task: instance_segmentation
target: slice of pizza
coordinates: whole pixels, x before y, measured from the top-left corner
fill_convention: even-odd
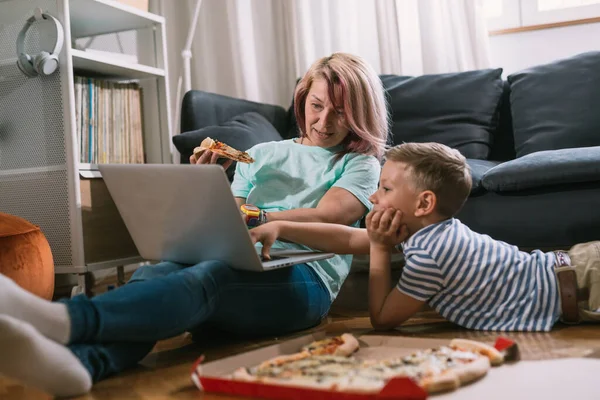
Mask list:
[[[278,356],[265,361],[253,367],[247,367],[238,368],[232,375],[233,379],[238,380],[317,388],[333,390],[347,374],[353,375],[352,371],[359,369],[365,363],[350,357],[359,347],[359,341],[349,333],[315,341],[301,348],[299,352],[291,354]]]
[[[314,355],[334,355],[348,357],[359,349],[359,342],[353,335],[347,333],[313,342],[303,347],[302,350]]]
[[[443,346],[436,348],[432,348],[418,351],[408,356],[396,359],[386,360],[381,363],[385,368],[383,372],[386,378],[399,377],[409,377],[430,394],[453,390],[461,386],[485,376],[491,367],[490,359],[483,354],[450,346]]]
[[[504,361],[504,355],[494,347],[483,343],[471,340],[465,339],[453,339],[450,343],[450,347],[456,350],[462,350],[474,352],[486,356],[489,360],[492,366],[501,365]]]
[[[224,143],[214,140],[208,137],[202,141],[200,145],[194,149],[193,154],[197,156],[207,149],[226,158],[228,158],[238,162],[249,163],[253,163],[255,160],[247,153],[243,151],[238,150]]]
[[[334,390],[350,376],[355,376],[357,371],[361,369],[364,362],[351,357],[324,355],[311,355],[306,352],[300,352],[290,357],[282,356],[262,363],[257,366],[248,368],[238,368],[232,375],[232,379],[253,382],[270,383],[282,385]]]

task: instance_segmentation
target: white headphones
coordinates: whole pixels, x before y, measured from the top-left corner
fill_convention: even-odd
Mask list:
[[[58,69],[59,64],[58,55],[62,49],[64,38],[64,34],[62,26],[58,20],[52,16],[46,13],[40,13],[36,11],[36,15],[29,18],[19,34],[17,40],[17,53],[18,57],[17,64],[18,68],[28,77],[35,77],[39,75],[50,75]],[[43,51],[32,56],[24,52],[24,47],[25,37],[28,30],[35,22],[43,19],[52,21],[56,31],[56,42],[54,48],[50,53]]]

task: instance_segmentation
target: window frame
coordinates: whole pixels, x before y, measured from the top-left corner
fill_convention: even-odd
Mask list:
[[[580,20],[600,17],[600,4],[595,4],[564,8],[560,9],[548,10],[540,11],[538,8],[537,0],[520,0],[520,5],[522,21],[522,26],[549,24]]]
[[[537,0],[502,0],[503,12],[502,17],[486,18],[488,29],[491,35],[524,31],[585,23],[600,22],[600,4],[594,4],[562,9],[539,11]]]

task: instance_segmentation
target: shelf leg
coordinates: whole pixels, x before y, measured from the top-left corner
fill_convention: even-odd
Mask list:
[[[117,286],[122,286],[126,284],[125,280],[125,276],[124,267],[122,264],[121,266],[117,266]]]
[[[80,294],[84,294],[90,298],[93,294],[91,291],[94,285],[94,278],[92,273],[86,272],[88,273],[83,273],[77,274],[77,285],[72,288],[71,293],[71,298]]]

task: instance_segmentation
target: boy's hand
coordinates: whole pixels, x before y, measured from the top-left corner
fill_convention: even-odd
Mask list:
[[[366,226],[370,242],[372,247],[378,247],[387,250],[401,243],[407,239],[408,235],[408,231],[406,225],[402,223],[402,211],[389,208],[381,210],[374,210],[369,213],[366,218]]]
[[[275,240],[279,237],[280,233],[279,224],[275,221],[253,228],[249,231],[253,244],[260,242],[263,244],[261,254],[264,259],[270,260],[270,254],[269,256],[270,249]]]

